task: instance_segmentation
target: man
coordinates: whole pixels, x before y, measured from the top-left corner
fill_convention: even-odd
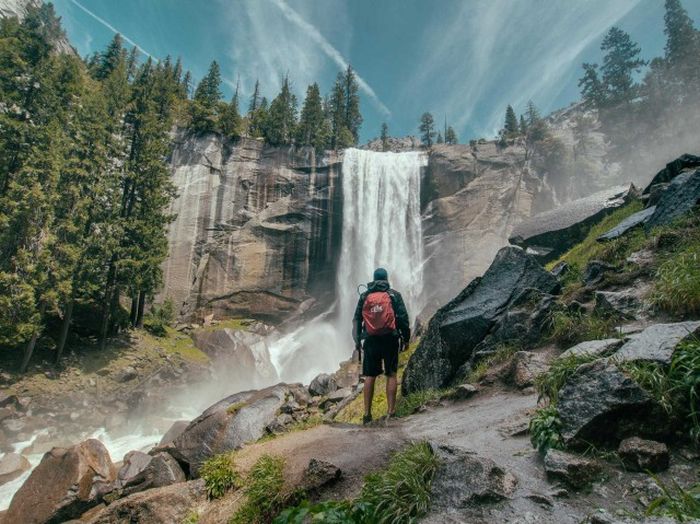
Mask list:
[[[407,344],[410,338],[410,329],[408,313],[401,295],[390,287],[387,270],[378,267],[374,272],[373,281],[367,285],[368,289],[360,296],[353,320],[353,338],[355,342],[355,349],[360,353],[364,348],[363,368],[362,373],[365,378],[364,385],[364,411],[363,424],[367,424],[372,421],[371,409],[376,377],[383,372],[387,376],[386,390],[389,418],[394,417],[397,388],[398,356],[401,344]]]

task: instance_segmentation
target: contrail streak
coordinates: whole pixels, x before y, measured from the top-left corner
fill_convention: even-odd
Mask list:
[[[101,24],[116,34],[120,34],[121,37],[128,43],[137,48],[140,52],[149,57],[155,60],[159,60],[151,54],[138,44],[129,38],[120,31],[115,28],[114,26],[85,7],[80,3],[76,0],[70,0],[70,2]]]
[[[322,51],[342,69],[347,69],[348,63],[342,55],[313,25],[308,22],[283,0],[271,0],[281,11],[287,20],[295,24],[301,29],[306,32],[311,39],[320,47]],[[371,86],[354,71],[360,88],[372,101],[377,108],[386,116],[390,116],[391,112],[379,98]]]

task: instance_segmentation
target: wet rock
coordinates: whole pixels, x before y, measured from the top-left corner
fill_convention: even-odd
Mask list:
[[[160,488],[156,488],[133,494],[114,502],[86,521],[90,524],[114,524],[131,523],[170,524],[180,522],[193,508],[206,501],[206,490],[203,479],[193,481],[183,482]]]
[[[602,261],[594,260],[588,263],[585,268],[582,277],[583,282],[587,285],[593,285],[599,283],[602,279],[605,273],[618,271],[616,267]]]
[[[654,177],[644,190],[642,194],[649,194],[654,187],[660,184],[665,184],[670,182],[677,176],[686,170],[700,167],[700,156],[689,154],[684,154],[666,165],[664,169],[660,170]]]
[[[651,206],[631,215],[619,223],[619,224],[596,239],[597,241],[602,242],[612,240],[624,235],[629,231],[644,224],[649,220],[656,210],[656,206]]]
[[[696,206],[700,200],[700,168],[695,170],[684,172],[678,175],[672,180],[667,188],[661,194],[655,208],[655,211],[645,224],[646,231],[658,226],[668,224],[688,212]]]
[[[602,358],[611,354],[621,346],[625,342],[621,339],[603,339],[601,340],[584,341],[564,351],[559,357],[560,359],[568,358],[572,356],[581,357],[585,356],[598,357]]]
[[[311,382],[309,386],[309,393],[313,396],[324,396],[338,389],[338,386],[334,377],[330,374],[322,373],[315,377]]]
[[[614,359],[620,362],[647,361],[657,362],[666,365],[670,364],[676,347],[682,342],[691,337],[700,335],[700,321],[683,322],[664,324],[656,324],[648,327],[639,333],[631,335],[628,341],[613,355]]]
[[[16,453],[6,453],[0,460],[0,485],[4,484],[20,476],[31,468],[31,465],[26,457],[23,456]]]
[[[451,397],[456,400],[464,400],[472,397],[479,391],[478,387],[471,384],[461,384],[456,387]]]
[[[265,434],[266,429],[277,417],[280,409],[291,393],[286,385],[281,384],[260,390],[237,393],[218,402],[203,412],[199,417],[192,421],[182,434],[175,439],[169,451],[180,463],[187,465],[190,477],[197,477],[200,466],[208,458],[219,453],[240,448],[244,443],[257,440]]]
[[[599,478],[602,473],[602,466],[596,461],[558,450],[550,449],[544,457],[544,465],[547,476],[550,480],[559,481],[574,489],[580,489],[586,487]]]
[[[635,471],[646,471],[659,472],[668,469],[670,458],[668,448],[664,443],[648,440],[641,439],[637,437],[631,437],[622,441],[618,449],[618,453],[628,469]]]
[[[668,420],[662,408],[636,383],[611,363],[601,360],[580,366],[559,391],[558,409],[561,422],[561,434],[566,446],[580,446],[616,443],[625,438],[636,435],[652,436],[661,435],[668,431]]]
[[[313,458],[309,462],[309,463],[303,474],[301,486],[307,490],[316,490],[340,479],[342,473],[340,468],[329,462]]]
[[[153,455],[153,456],[137,452],[130,452],[125,458],[125,462],[118,474],[118,480],[115,484],[117,489],[106,498],[115,499],[148,489],[162,487],[186,481],[186,475],[176,460],[170,454],[161,452]]]
[[[539,356],[534,353],[525,351],[518,351],[513,356],[510,375],[513,383],[519,388],[524,388],[533,385],[535,377],[547,370],[547,365]]]
[[[643,299],[650,289],[649,285],[629,288],[621,291],[596,291],[595,296],[595,304],[594,311],[603,316],[613,316],[617,318],[632,320],[642,318],[646,314],[647,307]]]
[[[474,280],[453,300],[438,311],[430,321],[427,332],[409,361],[402,383],[403,394],[431,388],[439,389],[449,384],[454,378],[460,367],[469,361],[476,347],[486,336],[514,299],[530,288],[546,293],[556,293],[560,287],[555,277],[545,270],[533,257],[516,247],[505,247],[499,251],[491,266],[482,277]]]
[[[176,438],[180,436],[189,425],[190,421],[184,420],[180,420],[173,423],[172,425],[168,430],[163,436],[158,445],[158,447],[165,446],[173,442]]]
[[[493,503],[509,498],[513,493],[517,485],[517,480],[515,476],[498,465],[490,459],[482,457],[463,449],[442,444],[431,443],[431,449],[440,462],[432,482],[431,489],[431,515],[434,521],[436,514],[448,513],[455,509],[475,505]]]
[[[133,380],[139,376],[135,368],[131,366],[128,366],[116,372],[115,379],[117,382],[124,383]]]
[[[563,276],[570,271],[570,265],[564,261],[560,261],[554,266],[550,272],[554,276],[558,278]]]
[[[45,455],[26,481],[15,494],[7,511],[6,522],[38,522],[56,523],[75,518],[99,503],[102,494],[116,478],[116,472],[107,450],[99,440],[90,439],[70,448],[55,448]]]
[[[153,457],[149,454],[138,451],[131,451],[125,455],[120,468],[117,474],[116,487],[122,487],[128,483],[132,479],[145,470],[152,460]]]
[[[290,414],[282,413],[272,422],[266,427],[266,430],[274,434],[280,434],[286,431],[288,426],[294,422],[294,418]]]

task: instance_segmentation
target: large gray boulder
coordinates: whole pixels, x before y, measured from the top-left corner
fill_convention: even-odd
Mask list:
[[[576,371],[566,382],[559,392],[557,405],[561,422],[561,433],[564,443],[569,447],[616,444],[621,440],[631,436],[640,435],[653,437],[665,434],[669,425],[665,413],[655,400],[635,382],[621,371],[613,364],[605,360],[599,360],[579,367]]]
[[[207,459],[217,454],[239,448],[245,443],[255,441],[264,435],[267,427],[275,422],[281,408],[292,395],[290,388],[283,383],[257,391],[250,391],[234,394],[214,404],[193,421],[182,434],[175,439],[168,451],[174,457],[188,470],[190,477],[197,477],[201,466]]]
[[[102,497],[116,477],[116,472],[107,450],[99,440],[90,439],[70,448],[55,448],[48,452],[26,481],[15,494],[7,511],[4,522],[33,524],[58,523],[78,517],[86,511],[100,503]]]
[[[622,221],[617,225],[596,239],[597,241],[602,242],[612,240],[624,235],[629,231],[644,224],[649,220],[656,210],[656,206],[651,206],[631,215]]]
[[[559,358],[568,358],[573,356],[578,357],[602,357],[607,356],[615,351],[623,344],[623,340],[619,339],[604,339],[600,340],[584,341],[568,349],[561,354]]]
[[[322,396],[330,394],[338,389],[338,385],[333,375],[322,373],[314,378],[311,382],[308,389],[310,394],[314,396]]]
[[[612,357],[615,361],[622,362],[649,361],[667,365],[671,363],[676,347],[685,340],[700,335],[700,321],[689,321],[685,322],[662,324],[656,324],[648,327],[639,333],[631,335],[629,339]]]
[[[0,460],[0,485],[7,483],[22,475],[26,471],[30,469],[31,465],[27,458],[22,455],[15,453],[6,453]]]
[[[454,299],[436,313],[429,323],[427,331],[409,362],[403,378],[402,387],[404,394],[431,388],[443,388],[455,379],[458,369],[469,361],[476,347],[493,330],[498,331],[498,321],[510,305],[517,301],[528,289],[546,293],[553,293],[559,291],[559,285],[555,277],[545,270],[533,257],[516,247],[505,247],[499,251],[491,266],[482,277],[475,279]]]
[[[664,169],[660,170],[644,190],[643,194],[650,194],[653,188],[658,185],[667,183],[671,181],[677,176],[684,171],[695,168],[700,167],[700,156],[688,154],[684,154],[666,165]]]
[[[111,498],[119,498],[148,489],[162,487],[177,483],[186,481],[185,473],[175,459],[167,453],[161,452],[151,455],[136,451],[132,451],[125,456],[122,466],[119,470]]]
[[[657,203],[653,215],[645,222],[645,227],[648,231],[657,226],[668,224],[697,206],[700,201],[700,169],[694,169],[696,170],[684,172],[676,176],[662,193]]]

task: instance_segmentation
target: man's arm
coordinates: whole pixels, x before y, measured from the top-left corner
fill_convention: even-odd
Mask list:
[[[365,296],[361,295],[360,299],[358,301],[354,315],[352,325],[352,334],[355,345],[357,348],[361,342],[362,324],[363,320],[362,316],[362,312]]]
[[[397,323],[397,328],[403,340],[407,344],[410,338],[410,323],[408,313],[402,297],[400,293],[394,290],[393,289],[394,311]]]

